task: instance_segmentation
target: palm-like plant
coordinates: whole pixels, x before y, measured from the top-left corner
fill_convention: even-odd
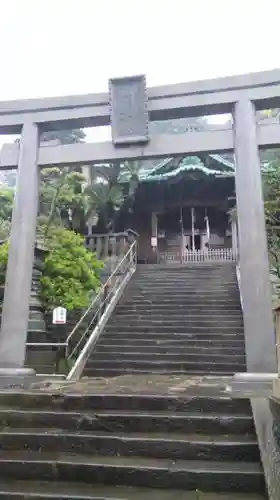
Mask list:
[[[120,185],[113,183],[111,178],[104,174],[101,177],[100,173],[96,178],[95,182],[86,187],[84,193],[86,197],[85,217],[88,220],[95,218],[98,225],[102,228],[101,230],[106,232],[112,228],[113,221],[115,212],[118,212],[124,201],[123,191]]]
[[[139,172],[141,167],[141,163],[137,161],[124,161],[126,162],[104,165],[100,165],[91,169],[91,184],[85,188],[84,193],[87,199],[86,216],[87,221],[94,218],[102,231],[113,230],[116,217],[121,208],[130,210],[134,201],[135,194],[139,184]],[[128,181],[129,187],[126,196],[124,194],[124,186]]]

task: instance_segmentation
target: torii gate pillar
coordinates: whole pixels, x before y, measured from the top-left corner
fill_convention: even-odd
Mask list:
[[[23,367],[25,361],[26,341],[28,325],[30,292],[32,280],[32,273],[36,232],[36,221],[38,209],[39,171],[37,164],[37,158],[39,143],[39,133],[37,124],[28,121],[23,125],[20,145],[17,178],[17,184],[12,219],[12,226],[9,249],[9,256],[6,277],[0,340],[0,374],[2,369],[12,369],[17,371]],[[25,368],[24,372],[31,371]]]
[[[247,371],[253,373],[275,373],[277,368],[274,327],[273,322],[268,257],[267,239],[265,223],[261,173],[258,148],[255,108],[254,104],[249,99],[245,98],[235,103],[234,116],[234,132],[236,171],[236,189],[240,264],[241,290],[243,304],[245,337],[247,364]]]

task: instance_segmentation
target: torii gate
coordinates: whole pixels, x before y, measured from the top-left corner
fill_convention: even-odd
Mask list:
[[[13,212],[8,265],[6,279],[0,342],[0,369],[10,368],[17,373],[24,366],[30,295],[38,203],[38,169],[52,165],[83,165],[125,159],[140,159],[188,154],[234,152],[236,163],[236,188],[239,229],[239,245],[242,301],[243,300],[247,364],[248,372],[276,372],[276,353],[271,301],[267,246],[258,147],[280,147],[280,124],[256,125],[255,111],[280,106],[280,70],[264,72],[146,89],[145,76],[138,76],[110,80],[110,91],[105,93],[66,97],[10,101],[0,103],[0,134],[21,133],[21,144],[5,145],[0,152],[0,169],[18,168],[17,187]],[[233,130],[194,132],[181,135],[149,135],[149,120],[164,120],[195,116],[213,115],[218,113],[232,113],[234,118]],[[77,144],[49,147],[39,147],[40,132],[49,130],[111,125],[112,142],[96,144]]]

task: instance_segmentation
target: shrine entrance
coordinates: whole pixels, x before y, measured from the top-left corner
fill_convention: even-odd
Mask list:
[[[280,106],[280,70],[266,72],[152,88],[146,88],[146,80],[144,76],[114,79],[109,81],[109,92],[79,96],[0,102],[0,134],[21,134],[21,143],[4,146],[0,153],[0,169],[18,168],[18,180],[12,220],[12,225],[2,318],[0,345],[0,367],[16,370],[22,368],[24,364],[36,226],[38,199],[38,168],[56,165],[83,165],[126,160],[173,157],[180,155],[235,152],[235,175],[238,221],[238,232],[241,284],[248,370],[254,372],[276,372],[276,358],[265,225],[258,148],[280,146],[280,124],[257,125],[254,111]],[[233,113],[233,129],[185,133],[180,135],[150,134],[150,122],[186,117],[211,115],[221,113]],[[74,144],[59,146],[39,147],[40,133],[51,130],[77,128],[111,125],[112,141],[98,144]],[[202,235],[192,233],[192,246],[196,249],[202,245]]]

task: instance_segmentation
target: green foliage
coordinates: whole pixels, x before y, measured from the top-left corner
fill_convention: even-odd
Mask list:
[[[14,189],[1,184],[0,189],[0,219],[3,220],[7,221],[11,221],[12,215],[13,204],[14,194]]]
[[[276,158],[263,168],[263,182],[264,204],[265,209],[266,223],[271,269],[274,274],[280,279],[280,160]]]
[[[47,310],[57,306],[64,306],[70,311],[74,309],[80,309],[87,306],[91,297],[100,285],[100,280],[99,275],[102,268],[102,263],[96,259],[95,255],[84,247],[84,238],[74,232],[63,228],[52,226],[49,231],[46,244],[49,250],[43,264],[43,276],[41,279],[41,299]]]
[[[135,161],[126,161],[122,163],[118,162],[110,164],[97,166],[91,168],[91,183],[85,189],[87,207],[86,212],[86,219],[89,220],[95,216],[100,232],[106,232],[114,229],[115,224],[118,212],[122,209],[131,211],[134,202],[135,194],[139,184],[139,171],[142,166],[141,162]]]
[[[40,170],[40,214],[49,218],[48,226],[53,222],[62,223],[67,227],[83,232],[85,207],[88,205],[87,197],[83,189],[85,178],[80,172],[74,171],[66,167],[62,168],[54,167]]]
[[[11,231],[11,221],[7,220],[0,219],[0,241],[2,241],[8,239]]]
[[[0,286],[4,286],[5,282],[5,277],[8,260],[8,242],[4,242],[6,243],[0,245]]]

